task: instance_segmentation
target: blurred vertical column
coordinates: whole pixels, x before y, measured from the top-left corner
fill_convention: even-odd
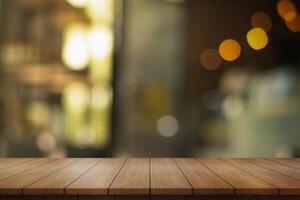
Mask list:
[[[66,0],[74,7],[83,9],[88,19],[88,23],[73,23],[67,26],[65,30],[62,54],[62,58],[66,66],[75,71],[85,71],[88,76],[88,82],[72,82],[66,89],[64,95],[65,121],[66,124],[65,137],[69,147],[69,155],[80,155],[97,156],[109,154],[108,150],[111,143],[111,115],[113,91],[112,90],[112,80],[113,42],[113,30],[114,12],[115,0]]]
[[[186,151],[186,136],[184,132],[181,128],[181,117],[180,108],[185,106],[181,104],[182,76],[184,64],[184,41],[185,1],[181,0],[128,0],[124,2],[123,13],[123,33],[122,48],[117,67],[117,79],[116,88],[117,92],[116,107],[117,112],[115,146],[117,155],[150,156],[159,156],[184,155]]]

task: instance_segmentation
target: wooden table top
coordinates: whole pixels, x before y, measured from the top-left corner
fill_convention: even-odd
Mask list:
[[[0,158],[0,195],[37,195],[300,195],[300,159],[238,159],[232,158],[228,159],[214,158],[96,158],[66,158],[62,159],[50,158]]]

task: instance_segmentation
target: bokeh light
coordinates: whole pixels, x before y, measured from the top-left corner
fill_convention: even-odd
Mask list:
[[[99,85],[94,86],[91,91],[91,104],[94,109],[102,109],[107,108],[108,105],[110,105],[112,97],[112,92],[110,88],[103,86],[99,84]]]
[[[160,117],[157,122],[156,126],[158,133],[164,137],[170,137],[174,136],[177,132],[179,128],[179,126],[178,122],[176,118],[170,115],[167,115]]]
[[[265,31],[261,28],[253,28],[248,32],[246,38],[247,36],[247,41],[250,47],[254,48],[252,49],[258,50],[262,49],[267,46],[268,41],[268,37]]]
[[[84,83],[80,82],[76,82],[72,83],[65,88],[64,94],[64,98],[66,106],[67,109],[75,113],[84,111],[88,105],[89,101],[89,97],[90,97],[88,88]]]
[[[113,16],[113,11],[114,1],[112,0],[88,0],[88,2],[85,9],[86,15],[94,22],[102,22],[104,21],[108,22],[112,20]]]
[[[241,52],[241,47],[238,41],[231,39],[226,39],[220,44],[219,49],[219,53],[222,58],[227,61],[233,61],[237,59],[240,56]]]
[[[93,144],[96,138],[96,133],[94,129],[92,127],[88,126],[81,126],[77,131],[75,135],[75,140],[76,138],[77,145],[82,146],[89,146]]]
[[[49,132],[44,132],[40,134],[39,134],[37,138],[37,145],[39,149],[45,152],[49,152],[55,149],[56,145],[56,141],[53,135]]]
[[[243,113],[244,109],[244,104],[242,100],[237,96],[227,96],[223,102],[222,107],[222,108],[224,115],[229,119],[234,119],[238,117]]]
[[[41,101],[33,101],[28,104],[28,105],[26,113],[27,117],[27,118],[33,125],[40,126],[44,126],[48,123],[51,113],[51,112],[48,106],[45,102]]]
[[[281,18],[285,20],[286,21],[290,21],[294,19],[296,17],[297,13],[295,4],[291,1],[289,0],[280,0],[277,4],[277,10]]]
[[[200,58],[200,62],[203,67],[204,68],[208,70],[214,70],[218,68],[219,68],[222,63],[222,60],[217,50],[215,49],[207,49],[201,54]]]
[[[251,18],[251,24],[253,28],[254,28],[258,27],[263,29],[267,32],[269,32],[271,30],[272,26],[272,21],[268,14],[267,14],[264,12],[258,12],[254,14]]]
[[[91,49],[91,56],[95,59],[100,59],[104,57],[112,51],[113,45],[113,36],[112,31],[106,28],[99,26],[95,26],[91,28],[89,36],[89,45]]]
[[[293,20],[289,21],[286,22],[286,25],[289,30],[293,32],[299,32],[300,30],[300,15],[297,15]]]
[[[89,0],[66,0],[70,5],[76,8],[81,8],[85,7],[88,3]]]
[[[89,49],[87,33],[86,29],[83,25],[79,24],[72,24],[68,26],[67,26],[64,32],[64,37],[62,53],[62,59],[65,65],[71,69],[74,70],[81,70],[88,66],[89,58]]]

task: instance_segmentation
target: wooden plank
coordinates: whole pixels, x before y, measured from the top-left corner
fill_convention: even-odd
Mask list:
[[[242,170],[247,172],[270,184],[275,186],[275,187],[279,188],[280,194],[290,195],[295,194],[300,194],[300,181],[290,178],[277,172],[273,170],[268,169],[256,164],[255,162],[251,162],[250,163],[248,159],[227,159],[223,160],[237,167]]]
[[[299,160],[287,158],[276,158],[272,159],[267,159],[273,161],[273,162],[277,162],[277,163],[285,165],[293,168],[300,169],[300,164]]]
[[[15,160],[15,158],[11,158],[1,157],[0,159],[0,163],[3,162],[5,162],[11,160]]]
[[[280,164],[276,162],[270,161],[272,160],[262,159],[246,159],[249,161],[266,168],[272,170],[273,170],[284,175],[295,179],[300,180],[300,170],[298,169],[293,168],[285,165]]]
[[[53,159],[44,158],[40,158],[38,159],[28,160],[23,162],[17,163],[13,165],[6,168],[0,170],[0,180],[3,180],[15,175],[19,174],[26,171],[34,168],[45,164],[52,161]]]
[[[93,195],[107,195],[109,187],[126,160],[125,158],[108,158],[106,159],[105,159],[99,163],[92,169],[83,176],[82,176],[66,188],[65,191],[66,194],[70,194]]]
[[[44,165],[35,168],[11,177],[2,181],[0,181],[0,194],[22,194],[22,189],[28,185],[29,185],[34,182],[55,172],[60,169],[78,160],[79,159],[54,159]]]
[[[164,194],[173,195],[186,195],[193,194],[193,190],[192,187],[181,171],[178,167],[173,159],[167,158],[151,158],[151,173],[150,171],[151,179],[151,195],[166,195]]]
[[[213,195],[222,194],[232,194],[234,193],[234,189],[227,183],[222,179],[206,167],[193,158],[176,158],[175,161],[193,187],[194,193],[195,194],[200,194],[204,195],[207,194]]]
[[[233,186],[236,192],[236,194],[244,194],[253,195],[258,194],[256,195],[263,194],[277,194],[279,190],[275,187],[269,184],[264,182],[257,178],[244,171],[229,164],[220,159],[214,158],[206,158],[204,159],[196,159],[199,161],[227,182],[232,186]]]
[[[15,159],[9,159],[5,161],[1,162],[0,163],[0,170],[7,168],[11,166],[22,164],[22,163],[27,162],[31,160],[33,160],[33,158],[19,158]]]
[[[90,158],[88,159],[82,159],[46,177],[24,188],[23,191],[24,194],[40,194],[47,195],[58,194],[56,195],[64,194],[64,189],[73,182],[102,160],[103,159]]]
[[[114,195],[147,195],[149,194],[150,184],[150,174],[149,176],[150,168],[150,163],[149,158],[132,158],[128,159],[111,185],[109,189],[109,194]]]

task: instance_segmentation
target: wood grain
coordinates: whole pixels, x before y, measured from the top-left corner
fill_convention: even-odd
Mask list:
[[[293,200],[300,199],[300,170],[299,166],[300,160],[294,159],[238,159],[204,158],[129,158],[108,158],[102,159],[94,158],[80,159],[26,158],[18,159],[10,158],[6,159],[0,158],[0,200],[120,200],[149,200],[230,200]]]
[[[109,194],[114,195],[126,195],[130,194],[135,195],[147,195],[149,194],[150,184],[150,174],[149,176],[150,168],[150,163],[149,158],[131,158],[129,159],[128,159],[111,185],[109,189]]]
[[[206,166],[223,179],[232,186],[233,186],[236,192],[236,194],[250,194],[254,195],[255,194],[278,194],[278,189],[275,187],[269,184],[262,181],[254,176],[227,163],[220,159],[214,158],[207,158],[203,159],[196,159]]]
[[[39,159],[27,160],[23,162],[17,163],[11,166],[9,166],[0,170],[0,179],[1,181],[8,178],[26,171],[34,168],[45,164],[52,161],[54,159],[41,158]]]
[[[280,189],[279,190],[280,194],[287,194],[291,195],[295,194],[299,194],[300,182],[296,180],[289,177],[287,177],[273,170],[268,169],[256,164],[251,162],[250,163],[248,159],[225,159],[223,160],[239,168],[240,169],[245,171],[262,180],[272,185]]]
[[[271,161],[279,163],[284,165],[287,166],[298,169],[300,169],[300,161],[295,159],[285,158],[275,158],[273,159],[269,159],[267,160],[271,160]]]
[[[234,193],[234,189],[227,183],[222,179],[206,167],[193,158],[184,159],[180,158],[176,158],[175,161],[181,169],[184,174],[193,187],[194,193],[195,194],[203,194],[201,195],[210,194],[232,194]]]
[[[151,173],[150,171],[151,179],[151,194],[154,195],[166,195],[164,194],[173,195],[180,195],[193,194],[193,190],[192,187],[181,171],[178,167],[173,159],[167,158],[151,158]]]
[[[280,164],[276,162],[270,161],[272,160],[262,159],[246,159],[249,161],[256,164],[271,170],[275,171],[284,175],[295,179],[300,180],[300,170],[298,169],[293,168],[285,165]]]
[[[90,158],[88,159],[82,159],[46,177],[24,188],[23,191],[24,194],[41,194],[45,195],[56,194],[64,194],[64,189],[73,182],[102,160],[103,159]]]
[[[16,175],[2,181],[0,181],[0,194],[22,194],[22,192],[23,188],[40,179],[47,176],[68,165],[74,162],[79,159],[59,159],[55,160],[52,160],[44,165],[35,168]]]
[[[126,160],[125,158],[113,158],[109,159],[105,159],[99,163],[92,169],[78,179],[66,188],[65,191],[66,194],[70,194],[93,195],[107,195],[109,187]]]
[[[27,162],[31,160],[33,160],[33,158],[19,158],[15,159],[11,159],[5,160],[2,162],[0,162],[0,170],[7,168],[11,166],[22,164],[22,163]]]

